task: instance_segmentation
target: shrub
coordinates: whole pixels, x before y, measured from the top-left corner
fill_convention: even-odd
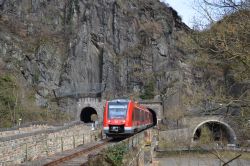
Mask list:
[[[111,161],[113,165],[117,165],[118,166],[122,165],[123,158],[126,152],[127,154],[128,150],[128,149],[126,145],[124,144],[119,144],[112,147],[109,147],[106,152],[106,156],[107,160]]]
[[[154,90],[155,86],[154,82],[152,81],[151,81],[144,86],[144,90],[142,94],[140,96],[141,99],[153,99],[155,94]]]

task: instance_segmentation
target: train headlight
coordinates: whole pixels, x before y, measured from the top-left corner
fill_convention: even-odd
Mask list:
[[[125,123],[125,120],[122,120],[122,123]]]
[[[109,123],[112,121],[108,120],[108,124]]]

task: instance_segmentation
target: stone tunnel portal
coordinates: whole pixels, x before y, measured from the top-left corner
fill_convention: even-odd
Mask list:
[[[209,136],[211,141],[220,142],[224,144],[230,143],[231,144],[235,144],[236,142],[236,137],[235,133],[231,127],[227,124],[223,122],[217,121],[207,121],[203,122],[196,127],[193,134],[193,141],[199,142],[202,137],[204,137]]]
[[[153,109],[149,108],[146,108],[152,113],[153,117],[153,126],[156,126],[157,124],[157,117],[156,113]]]
[[[84,122],[85,123],[90,123],[94,122],[93,119],[93,118],[97,118],[98,114],[97,116],[97,112],[94,108],[90,107],[86,107],[82,109],[80,116],[80,120]]]

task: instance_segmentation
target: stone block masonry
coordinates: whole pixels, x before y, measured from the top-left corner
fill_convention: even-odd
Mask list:
[[[188,128],[184,128],[182,129],[177,129],[173,130],[161,131],[159,133],[159,141],[164,143],[165,144],[169,146],[175,146],[177,144],[185,144],[187,145],[191,143],[192,135],[192,130]]]
[[[46,124],[41,124],[35,125],[37,124],[32,124],[28,126],[24,125],[26,126],[18,126],[13,128],[5,129],[0,129],[0,138],[4,137],[8,137],[17,135],[19,134],[28,133],[32,131],[36,131],[45,130],[53,126],[49,126]]]
[[[36,131],[28,133],[20,134],[12,136],[0,138],[0,166],[5,165],[11,165],[18,164],[40,158],[40,157],[44,157],[55,154],[55,153],[67,150],[72,149],[82,144],[91,142],[97,140],[100,135],[100,130],[91,131],[91,127],[86,125],[82,123],[76,123],[68,125],[59,127],[55,127],[39,131]]]
[[[97,155],[93,156],[89,156],[87,163],[82,164],[85,165],[111,165],[118,164],[116,165],[136,166],[140,166],[149,165],[153,155],[150,150],[150,148],[154,149],[155,145],[152,141],[153,139],[153,133],[157,133],[152,129],[147,129],[130,137],[118,142],[110,144],[101,152]],[[147,145],[147,151],[145,147],[145,146]]]

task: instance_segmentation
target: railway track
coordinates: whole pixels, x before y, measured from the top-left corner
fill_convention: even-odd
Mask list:
[[[46,157],[35,161],[27,162],[19,165],[21,166],[65,166],[77,166],[84,165],[88,160],[88,156],[97,154],[109,144],[116,143],[111,141],[113,139],[109,138],[107,138],[97,142],[93,142],[88,144],[82,145],[79,146],[74,149],[69,150],[58,153],[51,156]]]
[[[58,158],[45,164],[42,165],[46,166],[67,165],[80,165],[84,164],[85,161],[86,163],[89,154],[97,153],[105,147],[105,145],[109,144],[111,139],[109,138],[102,140],[96,143],[95,145],[83,148],[74,152],[68,154],[64,156]]]

